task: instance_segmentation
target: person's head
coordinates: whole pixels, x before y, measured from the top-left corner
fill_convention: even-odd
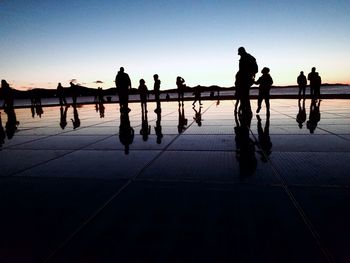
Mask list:
[[[238,50],[238,55],[242,55],[246,53],[246,51],[244,47],[240,47]]]
[[[8,84],[6,80],[2,79],[1,82],[1,86],[3,87],[8,86]]]
[[[300,75],[304,75],[304,72],[302,71],[301,70]]]
[[[120,72],[124,72],[124,67],[120,67]]]
[[[317,72],[314,73],[316,74],[314,75],[319,76],[319,73]]]
[[[144,79],[140,79],[139,83],[141,84],[139,85],[144,85],[145,84],[145,80]]]
[[[266,67],[264,67],[261,72],[263,74],[268,74],[270,71],[270,69]]]
[[[58,86],[61,87],[62,86],[61,83],[58,83]]]
[[[312,72],[315,72],[316,70],[316,68],[314,67],[312,67]]]
[[[155,79],[153,80],[158,80],[159,77],[158,74],[154,74],[153,78]]]

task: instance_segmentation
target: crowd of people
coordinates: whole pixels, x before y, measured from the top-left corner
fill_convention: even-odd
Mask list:
[[[239,69],[235,76],[235,97],[236,101],[234,109],[236,121],[240,123],[239,127],[249,127],[252,116],[250,97],[250,90],[252,85],[259,85],[259,89],[256,112],[258,115],[262,107],[262,102],[265,101],[266,113],[268,119],[270,114],[270,91],[273,84],[273,80],[270,74],[270,69],[264,66],[261,71],[261,75],[256,81],[256,75],[258,72],[258,65],[255,58],[246,51],[244,47],[240,47],[237,52],[240,57],[239,64]],[[305,107],[306,89],[309,80],[310,92],[310,96],[312,100],[310,111],[310,119],[307,123],[307,128],[312,132],[314,131],[320,118],[319,108],[320,104],[320,93],[321,79],[315,67],[313,67],[307,77],[301,72],[297,78],[299,103],[299,111],[296,119],[300,128],[306,119]],[[120,136],[120,140],[127,145],[132,142],[133,134],[133,130],[130,124],[128,114],[130,110],[128,106],[129,100],[129,95],[132,88],[130,77],[125,71],[122,66],[114,79],[119,99],[121,117]],[[159,135],[157,141],[161,141],[162,136],[160,123],[161,117],[161,109],[160,90],[161,82],[157,73],[153,77],[154,80],[153,91],[149,90],[144,79],[140,79],[138,89],[140,97],[142,116],[142,123],[140,133],[145,141],[152,130],[148,124],[147,111],[147,103],[151,91],[154,95],[154,99],[156,103],[156,108],[154,111],[157,115],[157,126],[154,131]],[[200,127],[202,123],[201,112],[201,93],[202,91],[200,86],[191,89],[186,86],[184,78],[178,76],[176,80],[179,108],[179,123],[178,127],[179,133],[183,132],[186,128],[187,120],[184,115],[184,93],[191,90],[194,96],[193,107],[195,114],[193,118]],[[19,124],[14,111],[14,92],[6,80],[2,80],[0,94],[3,100],[3,108],[8,117],[8,121],[6,125],[9,138],[13,136]],[[67,112],[69,105],[67,102],[67,92],[59,82],[58,84],[56,94],[59,100],[61,116],[60,126],[63,130],[67,124]],[[68,92],[72,99],[72,104],[74,112],[74,118],[71,119],[74,129],[80,127],[80,121],[77,109],[77,98],[79,95],[79,86],[72,81]],[[31,97],[32,105],[31,107],[33,119],[35,113],[40,117],[43,112],[42,108],[40,95],[33,93]],[[100,111],[100,117],[104,118],[104,101],[103,90],[99,87],[95,93],[96,111]],[[199,102],[199,109],[195,109],[196,102]],[[303,104],[299,101],[303,98]]]

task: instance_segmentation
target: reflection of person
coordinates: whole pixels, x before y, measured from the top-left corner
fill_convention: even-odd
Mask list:
[[[138,89],[140,96],[141,106],[142,112],[146,112],[147,114],[147,103],[148,89],[146,85],[145,86],[145,81],[146,80],[142,79],[138,82],[140,83]]]
[[[74,119],[71,119],[73,125],[73,129],[79,128],[80,126],[80,121],[77,108],[76,106],[73,106],[73,115]]]
[[[154,127],[157,138],[156,140],[157,144],[160,144],[162,140],[163,137],[161,123],[161,111],[160,108],[157,112],[157,115],[156,126]]]
[[[59,102],[61,106],[64,105],[68,104],[67,103],[66,100],[63,85],[62,87],[61,83],[58,83],[57,90],[57,95],[59,98]]]
[[[143,140],[146,141],[148,140],[148,137],[151,132],[151,126],[149,125],[148,124],[147,111],[142,110],[142,123],[140,133],[140,135],[142,135]]]
[[[256,169],[257,165],[257,160],[255,156],[255,143],[250,137],[250,127],[252,115],[242,114],[235,113],[235,117],[236,127],[234,128],[235,132],[236,152],[236,157],[239,164],[240,176],[241,179],[248,176],[253,175]]]
[[[254,82],[255,75],[258,71],[258,67],[255,59],[252,55],[248,54],[243,46],[238,49],[238,53],[241,57],[239,61],[239,70],[236,76],[236,83],[239,87],[241,100],[240,111],[244,114],[252,115],[250,104],[249,95],[250,88]]]
[[[264,67],[261,72],[263,74],[256,82],[256,84],[259,84],[258,106],[256,113],[260,113],[259,112],[261,108],[262,100],[265,100],[267,114],[268,113],[270,112],[270,101],[269,103],[270,95],[270,90],[273,83],[273,81],[269,73],[270,69],[266,67]]]
[[[60,108],[60,128],[61,126],[62,130],[66,128],[65,127],[67,126],[67,115],[68,107],[70,106],[65,106],[64,110],[62,105]]]
[[[202,120],[201,111],[202,107],[200,105],[199,110],[198,112],[194,106],[193,109],[195,112],[195,114],[193,118],[197,124],[198,126],[202,126]]]
[[[178,132],[179,134],[186,130],[187,123],[188,121],[185,117],[184,109],[184,105],[179,103],[178,114],[179,114],[178,125]]]
[[[2,124],[1,113],[0,111],[0,151],[2,147],[2,146],[5,142],[6,134]]]
[[[104,118],[105,116],[105,107],[103,102],[100,102],[98,106],[98,109],[100,114],[100,118]]]
[[[307,82],[306,76],[305,76],[303,71],[301,71],[299,77],[298,75],[297,82],[299,87],[299,91],[298,95],[300,100],[301,98],[301,94],[303,94],[303,98],[305,98],[305,93]]]
[[[298,122],[298,125],[300,129],[303,127],[303,124],[306,120],[306,114],[305,103],[305,99],[303,99],[303,103],[301,107],[301,100],[298,101],[298,105],[299,109],[298,113],[296,117],[296,121]]]
[[[159,80],[159,76],[156,74],[155,73],[153,77],[154,79],[154,90],[156,105],[155,113],[156,111],[156,113],[161,110],[160,97],[160,87],[161,81]]]
[[[7,121],[5,125],[6,130],[6,134],[8,139],[12,139],[12,138],[17,130],[18,124],[19,126],[19,121],[17,121],[16,113],[15,112],[14,107],[8,107],[5,112],[7,115]]]
[[[262,127],[261,119],[259,115],[256,115],[258,122],[257,124],[258,136],[259,145],[261,149],[260,155],[261,153],[261,159],[263,162],[267,162],[268,158],[271,153],[272,145],[269,132],[270,122],[270,115],[268,114],[266,114],[266,120],[264,130]]]
[[[310,133],[314,133],[314,132],[321,117],[320,112],[320,106],[321,100],[318,100],[318,104],[316,99],[311,101],[310,110],[309,119],[307,122],[307,127],[310,131]]]
[[[178,93],[178,100],[179,104],[181,101],[183,105],[184,99],[184,91],[186,86],[185,81],[182,77],[178,76],[176,80],[176,82]]]
[[[128,99],[129,94],[129,90],[131,90],[131,81],[128,74],[124,72],[124,68],[122,67],[121,66],[120,70],[116,76],[115,81],[119,98],[120,110],[121,111],[130,111],[128,107],[128,103],[129,97]]]
[[[134,137],[134,129],[130,126],[129,113],[128,111],[121,111],[120,116],[119,136],[120,143],[121,142],[124,146],[125,147],[124,150],[125,154],[129,154],[129,145],[131,145],[133,141]]]

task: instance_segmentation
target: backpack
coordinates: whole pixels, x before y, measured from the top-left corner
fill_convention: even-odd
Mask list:
[[[257,72],[258,74],[258,66],[256,62],[256,59],[252,56],[250,54],[249,63],[250,61],[249,66],[250,72],[255,75]]]

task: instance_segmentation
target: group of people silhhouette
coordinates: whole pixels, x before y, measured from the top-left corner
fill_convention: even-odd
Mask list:
[[[261,127],[261,118],[257,115],[260,146],[261,149],[266,148],[265,152],[269,152],[272,145],[269,140],[268,131],[270,112],[270,91],[273,84],[273,80],[268,67],[263,67],[260,78],[255,79],[258,72],[258,65],[256,59],[246,51],[244,47],[240,47],[237,52],[240,57],[239,64],[239,69],[235,76],[235,95],[236,101],[234,110],[236,122],[236,142],[241,141],[237,145],[239,152],[240,160],[252,158],[251,153],[253,142],[247,138],[247,133],[245,129],[249,129],[252,117],[252,112],[250,100],[250,90],[252,85],[259,85],[256,114],[260,113],[263,101],[265,102],[267,119],[264,131]],[[320,118],[320,94],[321,78],[314,66],[306,78],[302,70],[298,76],[297,81],[299,88],[299,111],[296,119],[300,128],[306,120],[305,101],[305,94],[307,85],[309,80],[310,92],[310,96],[312,99],[309,118],[306,125],[312,134],[313,133]],[[132,142],[134,137],[134,131],[130,124],[129,115],[130,110],[128,106],[129,100],[129,95],[132,87],[130,78],[122,66],[115,78],[115,82],[119,99],[120,111],[120,140],[125,147],[125,152],[129,153],[129,146]],[[157,73],[153,75],[154,82],[153,91],[149,91],[144,79],[140,79],[138,88],[138,92],[140,96],[142,123],[140,131],[141,136],[146,142],[151,131],[151,127],[148,123],[148,114],[147,103],[150,92],[153,92],[157,108],[153,111],[157,114],[156,126],[154,127],[158,143],[162,141],[160,88],[161,82]],[[73,109],[73,118],[71,119],[74,129],[81,127],[77,107],[77,98],[79,94],[79,86],[71,80],[69,89],[65,90],[62,85],[58,83],[56,94],[59,100],[60,107],[60,125],[63,130],[67,125],[67,112],[69,105],[66,99],[67,93],[71,96]],[[14,98],[13,91],[5,80],[1,80],[1,92],[4,99],[3,107],[8,117],[8,121],[6,125],[6,133],[9,138],[12,137],[19,123],[16,118],[14,110]],[[184,93],[191,90],[186,86],[184,78],[177,76],[176,81],[179,109],[178,132],[181,133],[186,129],[188,120],[185,116],[184,103]],[[201,87],[197,86],[192,89],[194,97],[193,105],[193,109],[195,113],[193,119],[198,126],[202,126],[202,116]],[[100,111],[100,117],[104,118],[104,100],[102,88],[98,88],[95,95],[95,103],[96,111]],[[41,98],[32,94],[32,117],[36,112],[40,117],[42,113]],[[199,110],[195,107],[197,100],[199,104]],[[165,100],[169,100],[168,93]],[[300,99],[304,99],[302,105]],[[0,140],[2,135],[0,128]],[[212,91],[211,98],[213,97]]]
[[[299,99],[305,99],[305,93],[307,84],[307,80],[309,80],[310,88],[310,95],[311,99],[315,100],[316,99],[320,99],[320,89],[322,82],[318,72],[316,72],[316,68],[314,66],[306,79],[306,76],[305,76],[303,71],[301,71],[299,77],[298,75],[297,81],[299,88],[299,93],[298,91]]]

